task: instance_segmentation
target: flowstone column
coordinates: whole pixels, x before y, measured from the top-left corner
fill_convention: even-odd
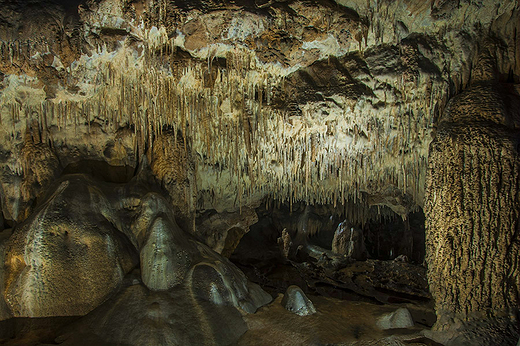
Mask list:
[[[514,85],[480,81],[452,100],[439,124],[437,134],[430,147],[425,200],[427,257],[429,286],[435,302],[438,319],[435,328],[443,331],[444,336],[452,339],[448,344],[466,345],[473,341],[475,345],[514,345],[518,339],[518,322],[520,278],[519,274],[520,250],[519,221],[520,192],[519,125],[518,118],[520,107],[518,92]]]

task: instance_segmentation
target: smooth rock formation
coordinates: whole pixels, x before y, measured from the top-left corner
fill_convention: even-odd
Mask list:
[[[43,200],[36,212],[23,223],[16,227],[6,246],[5,268],[5,299],[14,316],[19,317],[65,316],[86,314],[105,300],[120,284],[125,274],[137,264],[135,251],[124,235],[117,230],[105,216],[112,212],[111,206],[101,190],[81,176],[72,176],[57,183],[54,190]]]
[[[209,301],[216,305],[231,305],[248,313],[255,313],[258,308],[272,301],[272,298],[257,285],[248,281],[244,274],[230,263],[217,261],[218,262],[200,263],[193,267],[187,280],[187,284],[193,295],[201,299]]]
[[[307,316],[316,313],[316,310],[312,302],[298,286],[293,285],[288,287],[286,292],[281,302],[285,309],[300,316]]]
[[[205,245],[197,241],[188,233],[184,231],[176,224],[174,216],[167,200],[157,193],[149,192],[139,199],[139,206],[138,211],[134,216],[135,222],[130,228],[133,237],[138,245],[141,260],[140,265],[143,283],[151,290],[167,290],[184,283],[193,290],[192,294],[211,301],[216,305],[230,304],[249,313],[254,313],[257,308],[271,301],[271,297],[256,285],[248,281],[244,274],[230,262]],[[207,280],[213,280],[210,285]]]
[[[191,246],[186,247],[181,246],[188,242],[182,241],[182,232],[177,225],[159,216],[154,221],[148,232],[148,236],[140,253],[142,278],[145,285],[149,288],[155,290],[166,290],[175,286],[183,282],[186,273],[191,266],[192,259]]]
[[[384,315],[377,319],[376,324],[379,328],[384,330],[405,328],[409,328],[414,326],[414,322],[410,313],[407,308],[400,308],[395,311]]]
[[[149,346],[166,345],[178,346],[217,345],[229,345],[235,343],[247,328],[240,314],[233,306],[216,304],[193,296],[181,289],[165,291],[149,291],[145,286],[137,284],[126,288],[115,297],[70,327],[60,339],[61,345],[90,345],[95,344]]]
[[[0,305],[0,318],[5,319],[12,315],[16,317],[38,317],[84,315],[96,309],[79,322],[81,333],[87,333],[86,339],[73,339],[72,344],[89,340],[96,344],[101,339],[107,342],[129,345],[172,345],[229,344],[236,341],[246,330],[240,312],[253,313],[261,306],[270,302],[272,298],[258,286],[248,281],[244,274],[230,262],[179,228],[167,200],[144,183],[144,170],[128,184],[110,184],[97,181],[84,175],[71,175],[63,177],[48,194],[27,221],[15,227],[13,235],[6,241],[0,242],[1,255],[5,250],[6,266],[0,284],[8,305]],[[140,255],[140,278],[132,274],[123,281],[124,277],[137,263],[137,251]],[[93,336],[99,339],[87,339]]]
[[[404,299],[381,292],[390,287],[394,291],[430,299],[423,280],[424,266],[414,272],[413,282],[405,274],[408,263],[345,263],[366,258],[362,238],[371,251],[389,259],[406,254],[412,263],[427,262],[429,283],[439,319],[434,329],[463,344],[482,334],[481,344],[497,341],[509,346],[518,341],[519,291],[519,160],[520,6],[518,1],[402,0],[184,0],[180,1],[116,0],[0,0],[0,199],[2,227],[14,227],[14,234],[5,245],[4,271],[0,290],[13,316],[83,315],[116,293],[126,272],[139,263],[144,291],[130,295],[165,297],[182,287],[211,305],[253,311],[268,298],[248,282],[238,269],[208,249],[230,256],[255,219],[260,204],[270,209],[286,204],[285,221],[296,226],[277,228],[284,260],[320,283],[315,290],[352,289],[360,296],[385,302]],[[387,217],[389,210],[403,221],[403,230],[381,239],[379,232],[361,234],[369,224]],[[414,234],[407,219],[424,209],[427,235]],[[65,174],[89,172],[106,183],[89,182],[60,177]],[[150,163],[148,177],[128,183],[145,157]],[[370,268],[387,269],[402,279],[372,283],[367,280],[384,277]],[[334,236],[323,227],[345,219],[353,224]],[[327,220],[318,214],[321,206],[334,211]],[[205,340],[233,341],[236,336],[212,339],[205,330]],[[338,272],[343,284],[330,276]]]

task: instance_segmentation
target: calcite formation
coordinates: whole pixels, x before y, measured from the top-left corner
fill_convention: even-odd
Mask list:
[[[451,100],[445,114],[440,120],[437,135],[431,146],[427,183],[426,212],[429,216],[426,222],[430,288],[437,302],[438,324],[439,329],[447,329],[453,319],[457,321],[456,325],[487,319],[499,325],[490,327],[487,333],[492,334],[491,330],[501,330],[500,324],[517,323],[518,297],[520,286],[518,268],[519,236],[518,231],[519,195],[518,186],[520,165],[518,151],[520,98],[514,85],[498,83],[494,74],[493,62],[485,55],[479,62],[475,80],[469,88]]]
[[[403,216],[423,202],[426,161],[433,128],[449,97],[467,85],[481,40],[490,36],[497,37],[495,54],[501,74],[517,76],[518,54],[513,35],[517,10],[513,0],[496,5],[492,2],[455,4],[454,0],[420,7],[408,1],[387,2],[312,2],[298,1],[265,3],[186,3],[106,0],[81,4],[77,13],[54,6],[44,13],[23,2],[4,4],[1,55],[3,80],[1,100],[4,137],[15,139],[4,144],[4,211],[13,221],[25,218],[27,204],[40,190],[29,181],[46,179],[42,171],[31,172],[20,153],[29,125],[35,123],[44,143],[60,163],[88,158],[106,161],[114,165],[136,165],[137,157],[147,153],[152,159],[152,166],[188,220],[195,209],[237,210],[243,206],[258,203],[264,195],[286,202],[329,203],[345,206],[359,201],[367,203],[371,196],[384,197],[394,188],[401,198],[376,198],[373,203],[390,206]],[[45,160],[48,176],[61,169],[41,156],[30,164]]]
[[[307,316],[316,313],[316,310],[312,302],[298,286],[293,285],[289,286],[281,302],[284,308],[289,311],[300,316]]]
[[[129,241],[110,222],[115,210],[111,207],[107,197],[101,190],[92,184],[85,183],[82,178],[73,176],[56,184],[56,190],[49,195],[33,215],[18,227],[6,244],[4,284],[5,299],[11,313],[16,317],[34,317],[79,315],[86,314],[105,300],[121,283],[125,274],[137,264],[137,256]]]
[[[332,243],[332,252],[338,255],[342,255],[351,258],[359,260],[367,259],[366,258],[367,255],[362,231],[350,226],[347,220],[340,223],[334,233],[334,237]]]
[[[393,329],[408,328],[413,327],[414,323],[411,315],[409,311],[405,308],[400,308],[393,312],[384,315],[379,318],[376,323],[378,327],[384,330]]]
[[[240,312],[253,313],[261,306],[271,302],[271,297],[255,284],[248,281],[244,274],[230,262],[179,228],[165,198],[145,186],[143,175],[139,175],[128,184],[113,184],[100,182],[83,175],[65,175],[25,222],[20,225],[0,250],[5,254],[5,267],[2,271],[2,303],[0,307],[0,317],[47,317],[84,315],[99,307],[83,323],[86,328],[95,325],[95,334],[110,342],[140,345],[146,340],[146,344],[196,345],[206,338],[208,343],[228,344],[239,338],[245,331]],[[124,276],[137,266],[140,257],[140,276],[134,278],[130,286]],[[173,316],[182,308],[190,309],[189,322]],[[140,315],[124,328],[116,325],[130,314]],[[149,319],[155,323],[158,335],[150,337]],[[119,332],[114,336],[106,331],[116,327]]]

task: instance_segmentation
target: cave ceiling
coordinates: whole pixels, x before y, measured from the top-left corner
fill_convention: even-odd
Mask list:
[[[351,204],[387,206],[403,217],[423,204],[428,149],[448,100],[477,80],[519,81],[520,55],[516,34],[519,5],[514,1],[334,1],[149,1],[103,0],[97,1],[2,1],[0,15],[0,143],[2,206],[5,219],[19,221],[27,217],[38,195],[68,166],[90,160],[114,166],[136,168],[145,156],[154,175],[168,192],[178,213],[189,218],[197,210],[237,211],[258,206],[266,197],[283,203],[328,204],[347,210]]]

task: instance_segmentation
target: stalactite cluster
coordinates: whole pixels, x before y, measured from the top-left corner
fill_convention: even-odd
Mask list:
[[[195,193],[187,201],[191,209],[237,210],[246,205],[253,205],[265,197],[289,204],[302,201],[308,204],[331,204],[342,207],[348,215],[368,214],[368,210],[356,213],[354,205],[387,204],[404,217],[416,205],[422,205],[428,148],[435,122],[443,110],[450,95],[468,84],[480,32],[456,21],[462,9],[432,21],[433,33],[426,33],[412,19],[395,16],[401,6],[425,20],[424,8],[402,3],[354,3],[349,5],[363,17],[339,5],[292,2],[287,7],[273,6],[261,10],[224,3],[198,10],[162,1],[151,5],[92,3],[78,11],[83,24],[85,52],[71,62],[43,39],[2,41],[0,48],[1,65],[5,75],[0,100],[0,117],[5,131],[13,137],[24,132],[25,124],[37,120],[43,139],[53,142],[47,135],[50,129],[83,133],[95,125],[107,134],[125,128],[133,132],[133,150],[138,158],[153,151],[154,143],[165,132],[182,139],[185,155],[194,166],[194,172],[187,183]],[[412,201],[411,205],[389,204],[385,198],[374,198],[395,190]],[[516,52],[499,48],[496,54],[508,67],[516,60]],[[476,11],[490,26],[487,6]],[[393,31],[382,28],[390,22],[396,23]],[[509,17],[503,24],[510,29],[512,21]],[[439,4],[439,13],[448,10]]]
[[[179,63],[175,39],[143,41],[140,57],[132,47],[112,52],[101,46],[92,58],[84,57],[85,63],[68,68],[69,78],[77,80],[80,87],[82,77],[90,76],[92,84],[76,94],[60,87],[54,100],[41,98],[40,102],[13,102],[4,92],[1,113],[2,122],[15,133],[20,123],[37,121],[44,134],[51,126],[66,130],[75,130],[78,126],[87,127],[97,121],[106,132],[127,126],[135,131],[134,150],[142,155],[154,146],[154,141],[166,129],[183,139],[184,150],[189,148],[198,168],[197,190],[204,196],[204,205],[217,205],[223,194],[236,195],[233,207],[247,204],[253,197],[264,196],[290,203],[301,200],[309,203],[346,205],[348,201],[357,202],[363,199],[363,194],[378,192],[390,183],[417,201],[421,200],[427,152],[423,143],[431,128],[436,102],[442,95],[443,84],[427,77],[422,89],[417,83],[395,82],[394,93],[402,95],[394,107],[380,109],[373,104],[379,101],[374,97],[359,100],[356,96],[335,95],[320,102],[301,102],[301,114],[295,115],[272,104],[283,93],[286,76],[268,72],[250,51],[239,49],[227,51],[224,58],[208,56],[207,61],[188,60]],[[204,175],[210,172],[218,182],[224,180],[228,185],[206,181]],[[428,101],[424,108],[425,97]]]

